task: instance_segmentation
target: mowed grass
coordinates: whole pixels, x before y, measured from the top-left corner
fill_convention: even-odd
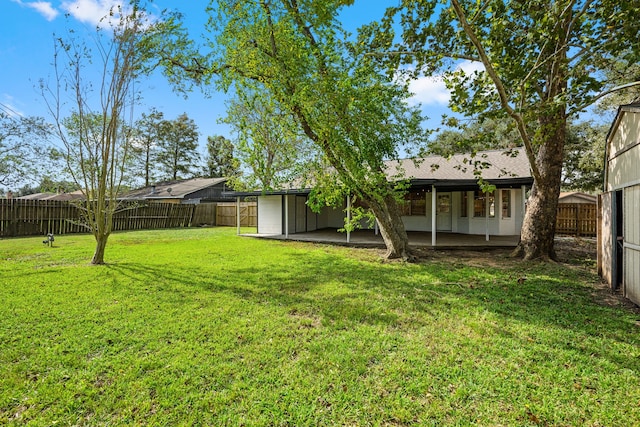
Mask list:
[[[383,262],[371,251],[236,237],[234,229],[215,228],[120,233],[110,237],[105,266],[88,266],[94,243],[91,236],[59,236],[53,249],[43,246],[41,238],[0,239],[0,425],[162,425],[261,426],[384,425],[623,426],[640,425],[640,330],[638,317],[628,310],[597,304],[591,284],[599,279],[586,270],[571,266],[497,261],[497,267],[472,267],[452,256],[411,265]]]

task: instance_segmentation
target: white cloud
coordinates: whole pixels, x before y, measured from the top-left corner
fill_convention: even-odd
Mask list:
[[[2,96],[2,100],[0,103],[0,110],[10,116],[15,118],[24,116],[24,112],[19,109],[19,108],[15,106],[15,98],[9,94],[5,93]]]
[[[118,12],[118,8],[122,6],[124,11],[126,9],[122,5],[122,1],[116,0],[76,0],[72,1],[64,1],[61,6],[62,8],[72,16],[79,21],[99,26],[107,25],[108,21],[105,21],[105,17],[109,17],[112,11],[117,19]]]
[[[29,2],[25,2],[18,0],[12,0],[13,2],[18,4],[21,6],[31,8],[35,10],[39,13],[46,19],[49,21],[51,21],[55,19],[60,12],[54,8],[50,2],[41,1]]]
[[[129,4],[120,0],[68,0],[62,2],[61,7],[64,10],[77,20],[81,22],[91,24],[103,28],[113,27],[114,28],[118,26],[122,17],[131,14],[133,10]],[[158,19],[152,14],[147,14],[139,11],[137,16],[146,27]]]
[[[450,94],[441,76],[430,76],[426,77],[421,77],[410,82],[409,89],[413,94],[409,101],[413,104],[432,105],[447,105],[450,98]]]
[[[447,105],[451,97],[451,95],[444,82],[442,74],[434,76],[424,76],[410,82],[409,89],[414,95],[410,98],[410,104],[435,105]],[[470,74],[476,71],[483,71],[484,67],[480,62],[463,61],[455,68],[462,71],[466,74]]]

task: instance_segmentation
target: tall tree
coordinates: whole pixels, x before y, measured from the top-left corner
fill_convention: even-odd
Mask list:
[[[187,178],[193,176],[196,172],[196,166],[199,159],[199,155],[197,151],[199,134],[197,125],[194,120],[189,118],[185,112],[173,120],[165,120],[161,122],[159,135],[157,161],[166,179],[174,180]]]
[[[397,201],[398,193],[395,183],[388,180],[383,160],[397,157],[398,147],[408,141],[414,142],[423,138],[419,111],[408,106],[407,84],[383,75],[366,56],[359,41],[351,42],[336,18],[340,8],[352,2],[344,0],[315,1],[309,0],[275,0],[271,1],[223,0],[209,3],[209,29],[213,35],[210,45],[213,57],[186,61],[185,56],[165,56],[165,62],[177,80],[182,80],[179,70],[207,79],[215,76],[223,90],[234,84],[258,87],[293,117],[307,138],[315,144],[335,173],[331,176],[340,185],[325,185],[324,190],[332,192],[338,188],[344,195],[352,194],[366,202],[377,220],[390,257],[412,258]],[[322,183],[318,182],[315,192],[323,192]],[[339,200],[333,196],[324,200]]]
[[[41,90],[55,123],[57,135],[64,145],[67,164],[75,182],[80,186],[86,198],[85,211],[85,223],[97,242],[91,264],[103,264],[106,246],[113,227],[113,214],[118,209],[117,196],[125,174],[125,167],[129,155],[130,139],[125,125],[130,114],[136,95],[134,81],[145,69],[147,51],[142,42],[145,37],[154,37],[156,33],[163,30],[163,26],[151,23],[134,3],[132,9],[113,8],[103,20],[105,26],[97,28],[96,46],[87,45],[71,35],[66,39],[57,38],[54,60],[55,81],[51,87],[46,81],[41,81]],[[68,93],[73,101],[75,112],[72,116],[65,118],[65,97]],[[97,81],[91,81],[87,70],[92,64],[98,64],[99,69]]]
[[[403,0],[400,7],[390,9],[384,23],[386,32],[380,31],[372,43],[374,55],[414,63],[418,70],[432,73],[443,67],[448,70],[447,81],[453,90],[452,104],[458,112],[483,117],[511,117],[526,151],[534,179],[518,247],[514,253],[525,258],[555,258],[554,241],[557,201],[561,183],[567,121],[603,96],[618,88],[611,87],[619,82],[605,79],[606,72],[614,67],[629,66],[640,61],[640,3],[614,0],[491,0],[480,2],[473,0],[448,0],[443,8],[437,0]],[[480,62],[486,70],[472,78],[455,72],[449,67],[453,61],[463,59]],[[395,48],[391,47],[394,41],[393,26],[395,14],[400,14],[403,43]],[[639,83],[627,80],[632,86]]]
[[[38,166],[46,166],[49,155],[44,144],[50,130],[43,118],[35,117],[26,117],[10,114],[5,111],[0,111],[0,185],[9,186],[38,175]]]
[[[605,143],[609,125],[599,125],[591,121],[577,123],[571,123],[567,131],[567,140],[565,146],[565,158],[562,176],[562,190],[576,190],[596,192],[602,189],[604,181],[604,169],[603,160],[605,156]]]
[[[293,177],[303,175],[303,164],[308,164],[312,159],[313,150],[309,141],[290,114],[281,107],[269,95],[247,88],[236,87],[236,96],[227,103],[227,115],[223,122],[230,124],[237,135],[236,156],[249,171],[247,175],[242,177],[242,184],[245,188],[268,190],[279,188],[282,183],[291,181]]]
[[[135,123],[133,128],[132,145],[132,167],[136,174],[144,179],[144,184],[147,188],[155,178],[154,174],[156,167],[156,160],[159,140],[161,132],[160,128],[164,118],[164,114],[153,107],[148,113],[142,113],[140,117]]]
[[[223,136],[207,136],[207,148],[206,165],[204,169],[204,173],[206,177],[234,177],[238,172],[239,161],[234,156],[234,146],[232,142]]]

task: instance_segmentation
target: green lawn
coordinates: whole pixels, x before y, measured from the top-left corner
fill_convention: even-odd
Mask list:
[[[621,426],[640,425],[640,331],[637,314],[597,303],[591,286],[598,278],[576,266],[521,263],[498,259],[497,267],[472,267],[455,257],[432,259],[419,264],[384,263],[371,251],[260,240],[235,236],[235,229],[215,228],[120,233],[112,236],[107,247],[107,266],[89,266],[93,245],[91,236],[58,236],[53,249],[42,245],[42,238],[0,240],[0,425],[276,425],[299,426],[336,425],[500,425]]]

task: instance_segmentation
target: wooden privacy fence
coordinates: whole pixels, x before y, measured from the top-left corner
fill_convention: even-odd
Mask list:
[[[82,233],[90,231],[81,224],[82,209],[78,207],[77,202],[41,200],[0,199],[0,237],[11,237],[41,235],[49,233],[58,234]],[[187,205],[164,203],[133,203],[124,204],[113,216],[113,227],[115,231],[186,227],[190,226],[196,205]]]
[[[597,236],[597,214],[598,210],[596,204],[583,204],[573,203],[571,204],[559,204],[557,209],[556,228],[556,234],[565,234],[578,236],[593,237]]]
[[[218,203],[216,210],[216,225],[221,226],[237,226],[237,218],[236,203]],[[257,202],[240,202],[240,226],[253,227],[257,226]]]

